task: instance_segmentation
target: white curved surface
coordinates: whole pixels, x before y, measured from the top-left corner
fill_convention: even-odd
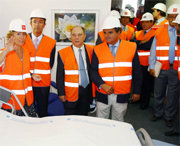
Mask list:
[[[65,146],[120,146],[118,145],[127,146],[139,146],[141,145],[137,137],[133,127],[129,123],[120,122],[92,117],[82,116],[61,116],[41,118],[19,117],[7,112],[0,110],[0,144],[8,146],[60,146],[58,145]]]

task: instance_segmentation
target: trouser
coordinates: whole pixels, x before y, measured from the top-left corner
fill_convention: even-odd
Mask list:
[[[35,107],[37,111],[39,117],[43,117],[48,116],[48,100],[50,87],[33,87],[34,98],[35,102]]]
[[[89,86],[88,86],[85,88],[84,88],[80,86],[79,89],[79,97],[77,101],[75,102],[70,102],[68,101],[64,102],[64,114],[67,115],[88,115],[89,107],[90,103],[89,94]]]
[[[99,117],[107,119],[111,116],[109,115],[113,116],[111,118],[114,120],[120,121],[124,121],[124,116],[126,112],[127,108],[127,105],[129,104],[125,103],[117,103],[117,95],[115,94],[110,94],[112,95],[108,95],[108,104],[105,104],[101,102],[97,102],[97,112],[96,110],[97,117]]]
[[[150,75],[147,69],[148,69],[148,66],[141,66],[143,74],[142,90],[141,95],[141,105],[144,106],[149,106],[150,97],[154,84],[154,77]]]
[[[178,104],[178,94],[179,90],[178,83],[178,73],[176,69],[175,71],[171,65],[169,70],[161,70],[159,75],[156,79],[155,77],[154,97],[154,106],[155,116],[160,117],[164,114],[164,118],[167,120],[172,120],[172,119],[175,114]],[[165,106],[163,103],[165,96],[165,94],[167,98],[166,101],[167,99]],[[166,93],[166,88],[167,90],[167,96]]]

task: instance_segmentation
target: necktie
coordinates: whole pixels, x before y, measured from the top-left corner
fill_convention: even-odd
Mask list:
[[[116,54],[115,49],[116,46],[112,45],[110,48],[111,52],[113,54],[114,58]]]
[[[144,31],[144,35],[148,32]]]
[[[81,50],[82,51],[81,49],[77,50],[79,51],[79,66],[81,81],[81,86],[85,88],[86,88],[88,84],[88,80],[85,68],[84,63],[82,56]]]
[[[35,38],[34,43],[35,48],[37,49],[38,45],[38,38]]]
[[[172,34],[170,38],[170,42],[169,55],[169,63],[172,64],[173,64],[175,56],[175,43],[176,39],[175,30],[174,27],[172,30],[171,28]]]

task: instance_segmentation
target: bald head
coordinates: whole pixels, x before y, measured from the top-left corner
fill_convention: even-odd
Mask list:
[[[71,33],[71,40],[73,45],[78,48],[82,48],[81,47],[84,43],[86,37],[85,30],[82,26],[76,26],[72,28]]]

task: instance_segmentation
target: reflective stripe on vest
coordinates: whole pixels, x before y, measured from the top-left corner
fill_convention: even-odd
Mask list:
[[[121,76],[107,77],[103,77],[101,78],[105,81],[125,81],[133,79],[132,78],[132,76],[130,75],[128,76]]]
[[[115,62],[113,63],[103,63],[99,64],[99,70],[100,68],[104,68],[117,67],[132,67],[132,62]]]

